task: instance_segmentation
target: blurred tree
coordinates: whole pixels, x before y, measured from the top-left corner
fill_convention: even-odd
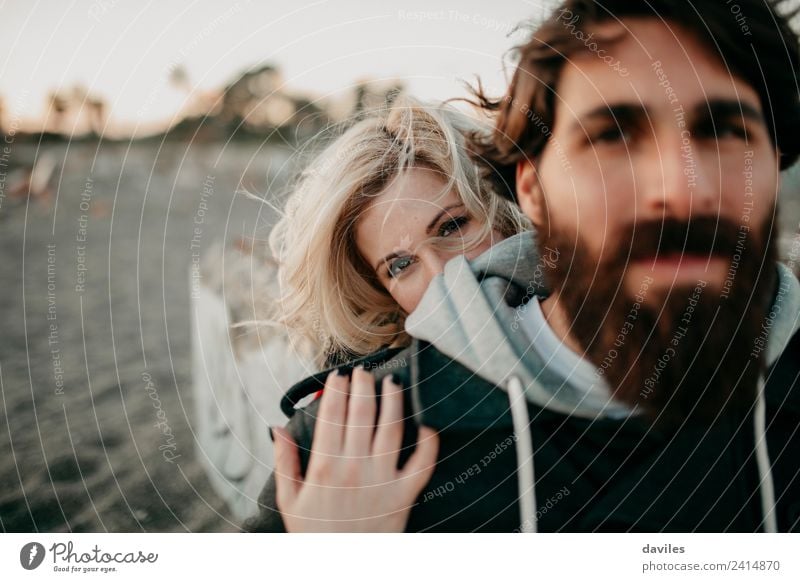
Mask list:
[[[386,107],[392,104],[397,97],[404,89],[403,83],[399,81],[379,82],[368,79],[363,79],[358,82],[355,88],[355,101],[353,114],[357,118],[361,118],[372,111]]]
[[[188,94],[192,92],[192,87],[189,75],[184,65],[180,64],[171,69],[169,77],[169,81],[172,86]]]
[[[97,97],[90,97],[88,100],[87,107],[89,114],[90,124],[92,133],[97,136],[101,136],[104,130],[107,119],[107,107],[103,98]]]
[[[46,124],[47,131],[64,135],[87,134],[98,136],[103,132],[107,119],[108,110],[106,102],[103,98],[92,94],[85,85],[77,83],[65,90],[52,90],[48,95],[47,102],[48,114]]]
[[[49,93],[47,98],[48,102],[47,110],[48,109],[46,122],[48,130],[54,133],[63,133],[64,125],[67,112],[69,108],[69,101],[55,89]]]
[[[282,83],[282,77],[278,68],[270,64],[266,64],[256,69],[245,72],[225,88],[220,115],[224,122],[232,122],[237,125],[243,120],[247,119],[265,100],[274,95]]]

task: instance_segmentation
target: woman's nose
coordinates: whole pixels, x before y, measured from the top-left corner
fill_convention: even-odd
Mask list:
[[[449,257],[437,249],[429,248],[420,252],[420,257],[422,264],[427,276],[431,278],[443,272],[446,263]]]

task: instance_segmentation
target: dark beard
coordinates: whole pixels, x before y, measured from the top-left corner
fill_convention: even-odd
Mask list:
[[[643,412],[651,421],[665,428],[688,422],[709,423],[722,416],[744,417],[752,408],[763,363],[762,353],[753,347],[764,320],[774,284],[776,251],[773,237],[768,235],[774,214],[769,212],[767,221],[758,230],[741,231],[737,224],[715,217],[700,217],[688,223],[673,220],[642,222],[629,226],[616,238],[620,241],[609,260],[598,263],[574,233],[555,232],[539,237],[540,254],[548,247],[560,251],[560,260],[549,273],[550,288],[557,292],[572,325],[571,334],[585,350],[585,354],[613,389],[615,398]],[[728,260],[729,270],[721,292],[700,280],[696,285],[675,286],[655,303],[647,279],[634,282],[639,290],[633,297],[625,287],[626,264],[639,258],[651,258],[657,252],[665,254],[672,252],[717,255]]]

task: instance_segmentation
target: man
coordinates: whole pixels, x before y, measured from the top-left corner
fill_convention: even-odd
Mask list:
[[[536,236],[517,235],[472,261],[452,259],[405,324],[415,341],[408,349],[377,353],[366,362],[399,375],[407,389],[406,445],[413,443],[417,424],[438,429],[441,446],[434,475],[411,510],[407,531],[800,531],[800,284],[788,268],[776,263],[778,172],[797,160],[800,117],[797,89],[798,39],[774,3],[752,0],[739,2],[747,26],[720,1],[565,1],[519,50],[519,64],[506,97],[497,102],[481,97],[482,105],[498,114],[495,135],[474,147],[500,188],[515,198],[536,227]],[[262,514],[248,526],[256,531],[282,529],[271,480],[261,496]],[[296,412],[288,428],[307,452],[316,412],[314,404]],[[320,387],[320,375],[290,390],[288,404]]]

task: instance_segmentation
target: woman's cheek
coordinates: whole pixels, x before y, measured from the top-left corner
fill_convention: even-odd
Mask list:
[[[407,298],[408,292],[407,287],[401,279],[391,278],[386,286],[387,289],[394,300],[402,309],[406,310]]]
[[[406,313],[410,313],[415,310],[422,298],[427,288],[428,281],[426,277],[415,274],[404,281],[398,286],[398,293],[394,296],[399,305]]]

